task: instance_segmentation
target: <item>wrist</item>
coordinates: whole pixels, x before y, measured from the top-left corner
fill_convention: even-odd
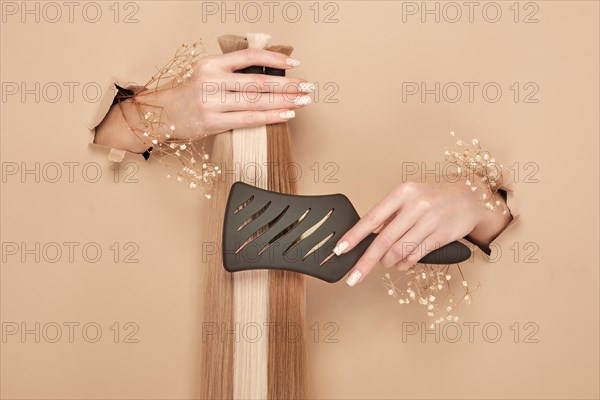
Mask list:
[[[144,141],[142,137],[138,136],[129,125],[127,121],[135,121],[134,129],[141,122],[135,120],[140,118],[136,115],[133,104],[130,102],[125,101],[120,103],[113,105],[101,123],[96,127],[94,143],[105,146],[134,153],[142,153],[151,147],[151,143]]]
[[[502,232],[510,222],[512,219],[510,212],[503,213],[503,210],[508,210],[504,200],[500,194],[496,194],[497,199],[503,203],[494,210],[481,209],[479,221],[471,232],[467,236],[468,239],[479,246],[487,248]]]

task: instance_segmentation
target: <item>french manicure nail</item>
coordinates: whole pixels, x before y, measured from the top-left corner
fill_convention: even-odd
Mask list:
[[[339,243],[334,247],[333,252],[338,256],[340,255],[348,248],[349,244],[347,241],[342,241],[344,242]]]
[[[294,104],[297,105],[301,105],[301,106],[310,104],[312,101],[312,99],[308,96],[299,96],[301,97],[296,97],[293,101]]]
[[[291,119],[295,117],[295,111],[291,110],[287,111],[281,112],[280,111],[279,116],[282,119]]]
[[[362,275],[361,271],[357,270],[354,270],[351,274],[346,281],[347,285],[351,286],[349,287],[354,287],[358,282],[362,276]]]
[[[313,92],[315,89],[315,84],[313,83],[303,82],[299,84],[299,90],[302,92],[306,93]]]
[[[300,61],[292,58],[287,57],[289,58],[286,58],[286,65],[293,67],[296,67],[300,65]]]

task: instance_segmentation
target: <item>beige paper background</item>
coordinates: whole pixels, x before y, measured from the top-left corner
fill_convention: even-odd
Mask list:
[[[422,307],[400,307],[382,288],[380,268],[356,288],[308,280],[309,368],[310,398],[599,398],[598,297],[598,96],[599,6],[595,1],[541,1],[519,4],[519,23],[514,22],[513,2],[496,2],[503,12],[499,23],[486,22],[480,11],[490,2],[479,2],[471,24],[466,13],[458,23],[409,16],[402,22],[404,2],[378,1],[295,2],[303,12],[301,20],[291,24],[277,11],[271,23],[266,13],[255,24],[219,14],[203,17],[203,2],[138,1],[119,5],[119,23],[114,22],[113,2],[96,2],[104,13],[97,24],[83,20],[80,2],[71,24],[66,14],[56,23],[48,22],[55,14],[42,15],[40,22],[3,13],[1,32],[1,81],[27,85],[57,83],[65,89],[58,102],[10,95],[1,102],[1,153],[3,169],[40,166],[40,175],[8,175],[3,178],[1,200],[3,259],[1,271],[1,318],[4,334],[14,324],[31,329],[40,322],[40,338],[6,334],[1,343],[1,397],[9,399],[195,398],[197,384],[199,346],[201,339],[202,231],[208,204],[195,193],[166,180],[164,167],[128,156],[118,176],[103,151],[87,147],[86,126],[99,107],[76,90],[71,103],[64,82],[105,84],[113,76],[141,83],[184,41],[201,35],[212,53],[218,52],[215,37],[224,33],[269,32],[277,43],[292,43],[302,64],[292,75],[319,82],[320,96],[292,122],[296,157],[304,173],[298,185],[302,194],[347,193],[362,215],[398,181],[409,162],[438,162],[453,130],[466,140],[476,137],[517,176],[513,198],[522,219],[497,241],[503,255],[491,264],[479,259],[464,266],[469,282],[483,282],[471,306],[461,309],[461,339],[451,344],[451,330],[437,344],[433,335],[403,337],[409,327],[426,321]],[[487,102],[477,90],[473,101],[420,101],[416,95],[402,101],[402,82],[456,83],[497,83],[504,92],[498,103]],[[8,253],[9,241],[32,248],[40,242],[40,262]],[[95,243],[103,252],[97,263],[85,261],[80,250]],[[524,103],[527,82],[537,85],[536,103]],[[98,324],[103,334],[95,344],[85,340],[95,337],[93,327],[81,334],[85,324]],[[51,243],[59,243],[64,253],[55,264],[44,260],[54,257]],[[62,337],[52,344],[54,322],[62,327]],[[71,263],[65,241],[78,243]],[[516,103],[510,87],[516,81],[522,90]],[[125,343],[125,336],[136,328],[137,343]],[[65,323],[77,323],[72,344]],[[122,23],[124,16],[135,11],[136,23]],[[522,23],[525,16],[535,11],[536,23]],[[138,263],[123,262],[133,248]],[[500,327],[502,336],[493,344],[494,327]],[[56,164],[62,178],[51,184]],[[472,342],[466,324],[476,324]],[[102,174],[97,183],[92,181],[98,166]],[[326,14],[339,21],[324,24]],[[70,183],[68,164],[76,171]],[[120,249],[116,263],[113,243]],[[321,11],[315,24],[314,6]]]

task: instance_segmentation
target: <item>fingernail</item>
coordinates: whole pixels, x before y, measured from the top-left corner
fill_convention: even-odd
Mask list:
[[[299,96],[301,97],[296,97],[293,101],[294,104],[297,105],[301,105],[301,106],[310,104],[312,101],[312,99],[308,96]]]
[[[291,119],[295,117],[295,111],[291,110],[287,111],[281,112],[280,111],[279,116],[282,119]]]
[[[340,255],[348,248],[349,244],[347,241],[342,241],[344,242],[339,243],[334,247],[333,252],[338,256]]]
[[[299,90],[306,93],[313,92],[315,89],[315,84],[313,83],[303,82],[299,84]]]
[[[361,271],[357,270],[354,270],[351,274],[346,281],[347,285],[351,286],[349,287],[354,287],[358,282],[362,276],[362,275]]]
[[[296,67],[300,65],[300,61],[292,58],[287,57],[289,58],[286,58],[286,65],[293,67]]]

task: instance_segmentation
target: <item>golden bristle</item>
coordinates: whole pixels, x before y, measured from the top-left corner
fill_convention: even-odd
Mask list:
[[[230,34],[226,34],[218,37],[218,42],[221,49],[224,54],[236,51],[247,49],[249,44],[245,37]]]
[[[280,45],[279,45],[268,46],[267,50],[280,53],[289,56],[291,55],[294,49],[292,46]]]

